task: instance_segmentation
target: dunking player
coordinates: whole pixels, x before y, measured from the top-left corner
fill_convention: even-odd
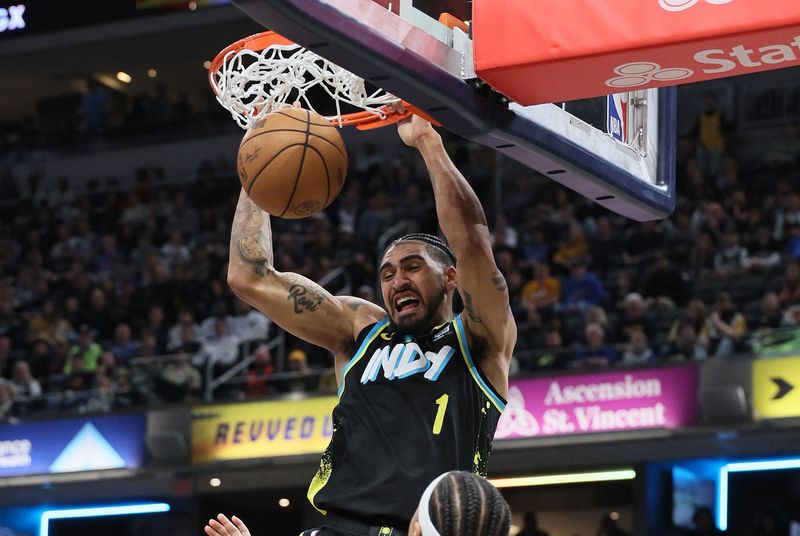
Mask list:
[[[439,224],[452,249],[436,237],[422,234],[408,235],[393,242],[384,253],[379,272],[385,309],[355,297],[334,297],[317,284],[297,274],[278,272],[274,266],[269,219],[242,191],[233,222],[228,281],[234,292],[294,335],[334,352],[340,400],[333,412],[333,435],[308,492],[311,503],[326,516],[318,536],[389,534],[404,534],[423,489],[437,476],[449,470],[465,470],[484,475],[493,435],[507,395],[508,367],[517,334],[510,310],[507,286],[494,261],[484,212],[473,190],[448,157],[440,137],[427,121],[416,116],[398,125],[401,140],[420,151],[431,178]],[[458,288],[465,310],[454,318],[452,298]]]
[[[423,493],[408,529],[408,536],[508,536],[510,527],[511,515],[509,506],[498,490],[490,483],[481,477],[464,471],[451,471],[438,477],[431,482]],[[216,519],[210,519],[204,530],[208,536],[251,536],[249,530],[241,519],[235,516],[230,519],[220,513]],[[310,536],[317,536],[319,531],[305,531]]]

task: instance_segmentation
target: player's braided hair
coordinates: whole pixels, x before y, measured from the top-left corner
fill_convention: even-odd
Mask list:
[[[387,248],[387,250],[402,242],[411,241],[421,242],[427,245],[431,255],[434,259],[448,266],[456,264],[456,257],[446,243],[437,236],[425,233],[412,233],[403,236],[393,241]]]
[[[441,536],[509,536],[511,513],[508,505],[498,490],[484,478],[464,471],[454,471],[448,473],[441,479],[432,492],[428,506],[432,522]]]

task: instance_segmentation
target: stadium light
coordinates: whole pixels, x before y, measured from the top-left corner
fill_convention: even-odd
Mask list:
[[[57,510],[47,510],[42,513],[40,521],[40,525],[39,536],[49,536],[50,520],[63,519],[88,518],[97,517],[169,512],[171,508],[169,504],[165,503],[141,503],[139,504],[107,506],[87,507]]]
[[[537,486],[611,481],[630,480],[636,478],[636,472],[632,469],[615,470],[575,473],[530,476],[488,479],[492,484],[499,488]]]

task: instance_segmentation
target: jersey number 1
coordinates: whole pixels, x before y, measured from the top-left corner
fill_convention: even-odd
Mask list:
[[[448,405],[449,397],[446,393],[441,396],[435,402],[438,407],[432,430],[434,435],[439,435],[441,431],[443,423],[445,413]]]

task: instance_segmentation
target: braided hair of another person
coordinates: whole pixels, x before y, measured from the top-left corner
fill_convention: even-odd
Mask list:
[[[453,471],[444,474],[433,481],[423,493],[418,510],[418,519],[422,536],[505,536],[509,534],[511,515],[510,508],[498,490],[484,478],[464,471]]]

